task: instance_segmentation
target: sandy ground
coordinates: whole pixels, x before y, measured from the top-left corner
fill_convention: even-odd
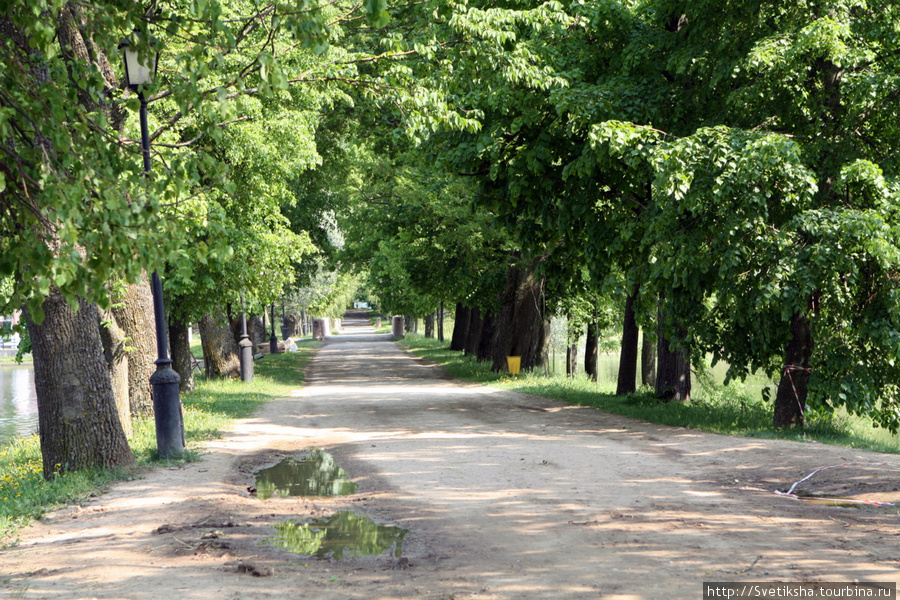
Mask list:
[[[458,383],[350,319],[345,334],[326,342],[311,365],[307,387],[270,404],[207,447],[203,461],[181,467],[157,469],[78,506],[56,512],[22,533],[20,544],[0,553],[0,597],[87,599],[457,599],[506,600],[540,598],[644,599],[701,598],[703,581],[898,581],[900,507],[818,505],[776,495],[822,466],[853,463],[819,472],[795,489],[803,493],[888,501],[900,498],[900,460],[896,457],[810,443],[738,439],[649,424],[481,386]],[[326,517],[344,510],[407,530],[400,558],[389,552],[379,556],[316,560],[272,545],[275,524]],[[258,498],[252,491],[255,471],[313,448],[327,449],[360,487],[354,495],[336,498]]]

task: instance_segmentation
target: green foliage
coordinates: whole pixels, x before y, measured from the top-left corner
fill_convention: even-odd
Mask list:
[[[668,0],[635,3],[526,4],[508,8],[459,7],[449,21],[453,36],[464,41],[465,55],[454,55],[454,77],[433,84],[481,122],[478,128],[453,127],[449,120],[429,142],[441,166],[480,177],[479,200],[510,228],[526,256],[542,256],[556,288],[578,290],[586,266],[594,289],[633,290],[639,283],[638,321],[651,324],[661,295],[667,299],[667,335],[699,356],[708,352],[731,365],[731,376],[739,379],[758,369],[780,375],[792,315],[801,314],[812,324],[814,344],[809,406],[826,411],[841,406],[893,430],[900,427],[897,340],[900,335],[900,305],[896,294],[900,242],[897,212],[899,126],[894,118],[900,63],[896,54],[898,8],[893,3],[832,0],[820,4],[762,5],[755,2],[698,2],[686,7]],[[563,305],[577,306],[578,292],[559,295]]]
[[[211,303],[212,288],[231,290],[232,301],[242,285],[249,296],[262,301],[278,295],[286,278],[278,277],[311,248],[307,237],[278,217],[282,208],[297,202],[290,185],[299,172],[321,163],[314,141],[320,114],[338,102],[349,102],[352,94],[404,104],[412,98],[402,82],[384,83],[375,61],[389,62],[396,52],[381,50],[371,27],[383,27],[389,20],[384,0],[356,4],[304,1],[275,5],[217,1],[163,3],[146,14],[142,8],[107,0],[89,5],[66,5],[43,1],[11,7],[6,16],[13,28],[2,42],[0,83],[6,91],[0,109],[0,135],[10,143],[7,164],[18,168],[0,170],[0,188],[7,208],[0,219],[0,278],[14,276],[18,282],[7,305],[25,305],[35,321],[42,321],[41,304],[51,285],[59,288],[71,304],[77,296],[108,304],[106,281],[136,281],[144,270],[167,270],[175,295],[188,301],[174,303],[187,315],[196,315]],[[160,52],[159,72],[154,83],[141,90],[148,99],[154,172],[143,175],[136,113],[140,105],[135,93],[121,91],[117,43],[127,34],[139,52]]]

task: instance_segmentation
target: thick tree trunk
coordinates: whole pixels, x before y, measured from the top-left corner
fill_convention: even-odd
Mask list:
[[[656,396],[667,401],[673,401],[690,402],[691,384],[690,361],[687,354],[684,350],[672,350],[667,339],[661,337],[658,343],[658,369],[656,383]]]
[[[57,289],[52,288],[43,306],[45,317],[39,326],[26,314],[27,324],[33,347],[35,386],[38,399],[39,424],[44,477],[50,479],[55,472],[80,470],[92,467],[118,467],[132,465],[134,461],[118,413],[98,327],[99,313],[96,305],[80,300],[78,311],[72,311]]]
[[[493,313],[487,313],[482,321],[481,333],[478,345],[477,361],[481,362],[486,362],[492,360],[495,338],[497,318]]]
[[[123,302],[113,305],[112,312],[118,324],[125,331],[130,349],[127,354],[128,366],[128,392],[131,415],[148,417],[153,414],[152,394],[149,379],[156,369],[156,339],[152,292],[146,273],[138,283],[127,286]]]
[[[791,338],[787,346],[785,354],[785,367],[778,388],[775,400],[773,422],[775,427],[789,427],[803,424],[810,376],[810,359],[812,355],[813,345],[811,327],[805,315],[801,313],[795,313],[792,317],[790,326]]]
[[[647,335],[647,331],[642,331],[641,373],[642,385],[650,387],[655,386],[656,380],[656,335]]]
[[[434,339],[435,335],[435,313],[430,313],[424,317],[425,338]]]
[[[50,479],[54,473],[96,467],[119,467],[135,463],[119,415],[99,330],[99,312],[96,305],[79,299],[79,310],[75,311],[66,303],[58,289],[51,288],[42,306],[44,317],[39,325],[28,314],[24,315],[32,343],[44,478]],[[82,26],[81,7],[74,2],[60,6],[58,14],[50,15],[46,9],[43,16],[56,20],[56,33],[62,54],[66,60],[92,66],[103,79],[106,91],[112,92],[119,87],[114,72],[102,49],[94,44]],[[6,47],[5,63],[22,71],[20,79],[25,87],[17,93],[41,97],[41,85],[50,81],[51,72],[39,51],[27,53],[18,51],[29,46],[28,34],[13,23],[8,11],[0,17],[0,31],[19,48]],[[115,132],[121,128],[126,112],[115,103],[105,104],[103,97],[74,86],[80,102],[88,113],[103,112],[108,131]],[[34,145],[46,157],[55,156],[58,149],[53,147],[51,138],[38,133],[32,136]],[[59,251],[53,223],[48,223],[44,230],[32,232],[46,241],[48,253]],[[29,199],[37,208],[42,202],[40,184],[33,191],[39,195]],[[36,224],[54,218],[52,211],[39,215]],[[5,146],[15,143],[4,139]]]
[[[445,340],[444,325],[444,311],[445,309],[443,300],[442,302],[441,300],[440,305],[438,312],[438,339],[441,343]]]
[[[637,363],[639,340],[639,329],[636,322],[633,306],[637,293],[637,289],[626,298],[624,314],[622,339],[617,382],[616,395],[626,395],[636,392]]]
[[[585,372],[590,380],[596,381],[598,378],[597,368],[598,348],[598,322],[587,324],[586,331],[586,345],[584,363]]]
[[[451,340],[450,349],[456,351],[464,351],[466,346],[467,337],[471,312],[469,308],[465,306],[460,302],[456,307],[454,326]]]
[[[657,368],[657,376],[655,389],[657,397],[667,401],[675,401],[690,402],[691,378],[689,354],[686,350],[672,348],[669,341],[664,335],[664,298],[661,298],[658,319]]]
[[[521,370],[528,371],[540,364],[544,350],[544,326],[542,295],[543,280],[535,276],[533,267],[526,271],[511,266],[508,270],[505,289],[502,296],[501,307],[497,328],[495,349],[493,358],[492,371],[499,372],[506,370],[506,356],[521,356]]]
[[[104,356],[106,360],[117,411],[124,432],[127,438],[131,438],[133,433],[129,397],[129,367],[127,341],[126,332],[120,327],[112,312],[98,310],[101,320],[98,324],[100,337],[103,345]]]
[[[418,319],[414,316],[410,315],[406,315],[404,318],[404,330],[407,334],[412,333],[417,333],[418,329]]]
[[[257,349],[264,345],[269,345],[269,335],[266,330],[264,321],[260,316],[247,314],[247,324],[248,336],[253,345],[254,349]],[[237,330],[232,329],[236,344],[240,337],[240,323]]]
[[[520,283],[521,271],[514,267],[508,267],[504,289],[500,296],[500,310],[497,316],[496,328],[493,343],[492,364],[491,371],[496,372],[504,372],[507,368],[507,361],[506,357],[510,355],[512,322],[514,318],[516,302],[516,294]]]
[[[466,343],[464,351],[466,355],[473,355],[477,356],[481,339],[481,334],[483,327],[483,318],[480,309],[474,307],[470,312],[469,327],[466,339]]]
[[[522,356],[522,369],[528,371],[541,364],[544,336],[543,300],[542,295],[544,282],[542,278],[538,278],[532,268],[526,274],[518,292],[510,354]]]
[[[301,317],[294,313],[287,313],[285,320],[288,330],[290,337],[296,337],[301,334]]]
[[[171,357],[173,361],[172,367],[179,375],[181,379],[180,388],[181,392],[188,392],[193,390],[195,386],[193,371],[193,359],[190,348],[190,341],[188,333],[190,325],[172,318],[170,321],[168,329],[169,334],[168,337],[171,348]]]
[[[219,379],[239,376],[239,364],[238,347],[226,318],[220,309],[214,313],[207,313],[199,320],[199,326],[205,365],[205,372],[207,379]]]

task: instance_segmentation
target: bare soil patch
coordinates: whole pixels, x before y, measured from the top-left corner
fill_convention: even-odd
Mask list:
[[[205,448],[204,461],[176,468],[160,468],[76,507],[59,510],[24,532],[20,544],[0,553],[0,596],[36,599],[253,598],[381,599],[398,598],[509,600],[528,598],[605,599],[700,598],[702,581],[898,581],[898,507],[816,505],[776,495],[823,466],[851,464],[822,470],[795,489],[805,495],[896,501],[900,487],[897,458],[818,444],[732,438],[649,424],[536,397],[451,381],[438,368],[417,360],[350,321],[346,335],[325,345],[311,364],[309,386],[271,404]],[[319,561],[272,545],[276,524],[331,516],[344,510],[408,530],[400,557],[390,554]],[[256,471],[312,448],[326,449],[360,486],[354,495],[332,498],[258,498],[253,492]]]

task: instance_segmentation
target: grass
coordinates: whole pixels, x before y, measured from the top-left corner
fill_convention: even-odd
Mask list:
[[[507,373],[492,373],[488,363],[479,363],[473,358],[448,349],[448,342],[408,335],[402,343],[417,355],[442,365],[449,374],[458,379],[488,384],[499,388],[537,395],[574,405],[591,406],[607,412],[655,423],[689,428],[729,435],[826,443],[886,453],[900,453],[900,439],[886,430],[874,428],[866,420],[843,413],[810,415],[804,428],[778,429],[772,426],[772,406],[750,392],[739,382],[724,387],[705,380],[690,403],[666,403],[656,399],[651,389],[644,389],[627,396],[616,396],[614,386],[600,384],[583,377],[570,378],[563,375],[550,376],[533,372],[513,376]]]
[[[79,501],[116,481],[136,477],[142,469],[162,464],[177,464],[197,459],[196,449],[203,441],[216,438],[235,420],[251,416],[262,403],[286,395],[304,384],[303,371],[317,345],[313,342],[300,342],[300,352],[268,355],[256,361],[254,381],[245,383],[238,380],[224,380],[206,381],[199,376],[195,391],[181,394],[184,410],[185,434],[188,450],[184,459],[176,460],[159,460],[156,451],[155,427],[152,417],[133,419],[134,434],[129,443],[137,459],[137,467],[129,469],[92,469],[84,471],[59,473],[49,481],[44,479],[38,436],[20,438],[0,448],[0,544],[13,544],[16,531],[52,508]]]

